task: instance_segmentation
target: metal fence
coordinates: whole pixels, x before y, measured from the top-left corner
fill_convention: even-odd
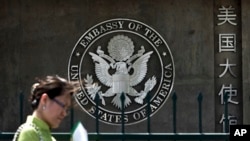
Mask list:
[[[202,127],[202,105],[203,97],[202,93],[199,93],[197,97],[198,106],[197,109],[198,122],[197,127],[198,125],[198,131],[195,133],[178,133],[176,129],[177,97],[176,93],[174,92],[172,96],[173,110],[172,109],[173,119],[173,132],[171,133],[153,133],[151,132],[150,115],[150,108],[149,103],[147,109],[148,114],[147,119],[147,132],[141,133],[126,133],[124,129],[125,129],[125,125],[123,120],[121,126],[121,131],[120,133],[116,133],[100,132],[99,129],[99,122],[100,122],[98,118],[98,100],[96,100],[96,130],[97,131],[88,133],[88,137],[90,141],[113,140],[129,141],[138,140],[150,141],[152,140],[156,141],[157,140],[175,140],[173,141],[180,140],[200,140],[198,141],[209,140],[228,141],[229,139],[229,121],[227,117],[228,117],[228,107],[227,102],[228,98],[227,94],[224,94],[224,98],[225,102],[224,106],[225,122],[224,133],[204,133]],[[51,133],[58,141],[63,140],[70,140],[71,134],[70,132],[59,132],[55,133]],[[14,132],[0,132],[0,140],[12,140],[13,136],[14,136]],[[24,95],[20,94],[20,122],[22,122],[23,112],[22,113],[23,103],[23,96]],[[74,114],[74,112],[72,108],[71,115],[71,127],[73,127],[74,120],[73,122]],[[122,108],[124,105],[123,94],[121,97],[122,104]],[[124,109],[123,107],[121,110],[122,117],[124,114]],[[145,98],[149,101],[150,97]],[[98,99],[98,97],[95,98]]]

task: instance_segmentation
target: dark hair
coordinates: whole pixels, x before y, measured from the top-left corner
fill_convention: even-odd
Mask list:
[[[77,91],[78,87],[77,83],[68,81],[65,79],[56,75],[57,76],[46,76],[45,78],[39,79],[41,78],[36,78],[36,79],[38,82],[32,85],[31,90],[31,94],[30,98],[31,104],[33,110],[37,108],[39,104],[41,97],[45,92],[51,100],[58,96],[62,95],[62,93],[66,90],[72,91],[71,92],[70,94],[72,95]]]

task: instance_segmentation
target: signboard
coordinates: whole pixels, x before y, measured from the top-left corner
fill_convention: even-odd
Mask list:
[[[168,98],[172,90],[174,82],[175,70],[173,58],[170,50],[166,42],[159,33],[149,26],[142,22],[130,19],[119,18],[105,21],[94,26],[85,32],[76,43],[73,49],[69,60],[68,69],[68,76],[70,81],[79,81],[81,84],[81,91],[75,96],[76,100],[83,110],[91,116],[95,118],[96,108],[96,96],[98,95],[99,102],[98,112],[99,120],[105,123],[118,125],[124,122],[126,125],[141,122],[147,118],[147,105],[150,104],[150,117],[154,114],[161,108]],[[124,96],[124,105],[122,105],[121,98],[122,93]],[[124,116],[121,115],[121,110],[124,109]],[[149,94],[150,100],[145,100]]]

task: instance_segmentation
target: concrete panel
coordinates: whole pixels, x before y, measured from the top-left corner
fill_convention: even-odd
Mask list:
[[[184,1],[182,0],[130,0],[124,1],[110,0],[102,1],[96,0],[90,1],[86,0],[56,1],[49,0],[37,1],[28,0],[24,1],[7,0],[0,2],[0,57],[1,68],[0,66],[1,82],[0,89],[2,94],[0,96],[0,103],[6,108],[0,108],[0,130],[5,131],[15,131],[19,124],[19,106],[18,95],[22,90],[25,95],[25,100],[24,119],[28,113],[32,112],[27,100],[29,95],[30,87],[33,82],[35,77],[50,74],[57,74],[67,78],[68,59],[75,44],[82,34],[88,29],[98,23],[113,18],[129,18],[139,20],[155,29],[167,42],[171,50],[175,65],[176,75],[174,87],[173,91],[177,93],[178,98],[177,115],[177,132],[198,132],[198,120],[197,97],[200,91],[204,95],[203,106],[203,132],[215,132],[214,93],[214,70],[213,1],[201,0]],[[152,132],[172,132],[172,104],[170,98],[159,112],[152,117]],[[81,120],[90,132],[95,132],[95,120],[87,115],[80,109],[76,109],[74,121]],[[133,125],[126,127],[126,131],[131,132],[146,132],[146,121],[137,125]],[[101,123],[100,131],[114,131],[118,132],[121,130],[119,126],[112,126]],[[70,131],[69,116],[57,131]],[[246,42],[243,46],[247,46]]]

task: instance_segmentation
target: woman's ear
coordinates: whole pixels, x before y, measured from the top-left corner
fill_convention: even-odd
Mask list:
[[[43,106],[45,106],[47,102],[49,97],[48,96],[45,92],[44,95],[43,93],[40,99],[40,104]]]

